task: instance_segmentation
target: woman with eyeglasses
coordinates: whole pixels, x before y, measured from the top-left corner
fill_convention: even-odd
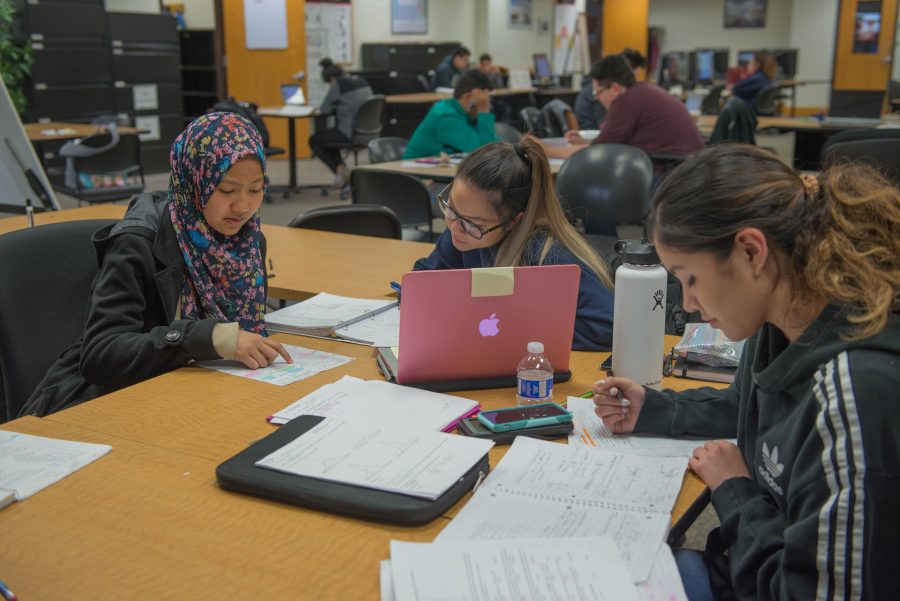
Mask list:
[[[610,350],[612,336],[613,293],[607,264],[567,220],[555,191],[546,154],[537,142],[527,138],[515,144],[500,142],[489,143],[466,157],[459,165],[456,177],[437,197],[448,229],[441,234],[431,255],[416,262],[414,270],[577,264],[582,269],[572,349],[578,350]]]

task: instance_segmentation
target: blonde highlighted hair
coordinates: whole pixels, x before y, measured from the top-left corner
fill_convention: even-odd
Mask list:
[[[573,227],[567,218],[556,193],[546,154],[540,145],[528,137],[517,143],[495,142],[487,144],[469,155],[459,166],[456,176],[486,195],[502,221],[511,221],[521,212],[522,218],[507,234],[499,245],[494,266],[520,266],[526,263],[526,253],[531,239],[537,232],[545,235],[544,243],[537,257],[528,257],[528,264],[543,264],[555,242],[561,245],[586,266],[611,291],[613,287],[606,262]]]
[[[753,146],[723,145],[699,153],[670,173],[655,195],[647,227],[656,241],[684,252],[711,252],[723,259],[731,254],[736,233],[747,226],[763,231],[774,253],[780,276],[790,278],[795,305],[819,299],[846,309],[853,328],[842,337],[859,341],[883,330],[891,313],[900,310],[900,191],[873,168],[859,164],[844,164],[831,167],[817,177],[797,173],[774,156]]]

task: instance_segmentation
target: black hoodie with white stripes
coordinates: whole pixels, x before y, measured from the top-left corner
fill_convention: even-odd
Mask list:
[[[776,327],[767,325],[747,343],[734,385],[726,390],[703,388],[681,393],[648,391],[635,431],[675,435],[736,437],[752,478],[731,478],[720,485],[711,497],[722,526],[709,537],[707,555],[714,567],[711,579],[722,599],[875,600],[900,599],[900,422],[900,315],[894,314],[883,331],[865,340],[845,341],[840,337],[849,325],[843,312],[829,306],[792,345]],[[716,578],[715,565],[722,566],[725,578]]]

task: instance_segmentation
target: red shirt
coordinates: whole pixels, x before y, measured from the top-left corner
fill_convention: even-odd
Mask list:
[[[644,82],[636,82],[613,102],[601,126],[601,133],[592,143],[618,143],[631,145],[640,148],[649,155],[658,152],[681,154],[691,154],[704,148],[705,142],[690,114],[682,102],[657,85]]]

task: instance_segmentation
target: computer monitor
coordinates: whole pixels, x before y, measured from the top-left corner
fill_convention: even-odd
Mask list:
[[[690,78],[695,81],[700,82],[709,82],[713,80],[721,80],[725,78],[725,73],[728,67],[728,49],[698,49],[690,54]]]
[[[779,77],[789,79],[794,77],[797,71],[798,55],[798,50],[794,48],[779,49],[769,49],[766,51],[774,56],[779,68]]]
[[[744,67],[752,60],[756,53],[760,52],[760,50],[739,50],[738,53],[738,66]]]
[[[663,59],[660,62],[660,68],[659,81],[661,85],[677,84],[686,82],[690,77],[690,63],[688,54],[682,51],[671,51],[663,55]]]
[[[535,72],[535,76],[538,81],[552,78],[552,70],[547,55],[544,53],[533,54],[533,60]]]

